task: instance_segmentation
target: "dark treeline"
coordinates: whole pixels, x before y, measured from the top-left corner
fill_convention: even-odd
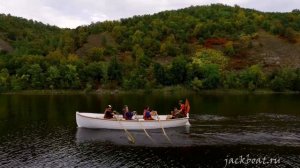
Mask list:
[[[300,70],[289,67],[265,70],[262,65],[256,64],[237,69],[231,67],[230,60],[239,55],[244,51],[252,47],[252,39],[256,38],[258,31],[264,31],[282,38],[291,43],[297,43],[298,34],[300,30],[300,13],[298,9],[288,13],[265,13],[253,10],[240,8],[239,6],[232,7],[219,4],[207,6],[196,6],[174,11],[166,11],[151,15],[137,16],[117,21],[110,21],[94,23],[87,26],[81,26],[74,29],[63,29],[38,22],[8,15],[0,15],[0,91],[13,91],[29,89],[84,89],[89,90],[102,88],[113,89],[117,88],[132,89],[153,88],[176,85],[182,85],[196,90],[222,88],[237,88],[253,90],[260,88],[270,88],[276,91],[292,90],[300,91]]]

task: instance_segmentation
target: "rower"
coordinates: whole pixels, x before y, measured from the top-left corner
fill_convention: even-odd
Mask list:
[[[112,110],[112,106],[110,105],[108,105],[105,110],[104,113],[104,117],[105,119],[109,119],[113,118],[115,114]]]
[[[185,105],[182,100],[178,100],[180,101],[178,102],[180,107],[180,109],[177,109],[175,106],[174,111],[171,112],[172,116],[172,118],[181,118],[186,117],[186,112],[185,112],[186,110]]]
[[[129,111],[129,109],[127,105],[124,105],[122,112],[123,110],[123,118],[125,118],[127,120],[132,120],[132,118],[134,114],[133,112]]]
[[[154,120],[151,115],[150,108],[149,106],[148,106],[144,108],[143,116],[144,120]]]

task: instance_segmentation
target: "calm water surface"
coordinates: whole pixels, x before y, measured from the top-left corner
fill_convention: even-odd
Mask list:
[[[243,157],[254,159],[262,158],[279,160],[281,163],[265,164],[230,164],[226,167],[300,167],[300,95],[230,95],[226,94],[192,95],[147,95],[130,94],[126,95],[0,95],[0,167],[225,167],[226,159]],[[150,140],[142,131],[130,131],[136,140],[135,144],[129,143],[125,133],[122,131],[78,129],[76,125],[75,116],[75,111],[85,111],[98,113],[103,112],[104,107],[110,103],[118,112],[124,104],[141,113],[144,106],[148,105],[162,114],[167,114],[173,107],[177,105],[178,99],[189,97],[191,108],[191,127],[165,129],[170,140],[159,130],[148,131],[154,141]]]

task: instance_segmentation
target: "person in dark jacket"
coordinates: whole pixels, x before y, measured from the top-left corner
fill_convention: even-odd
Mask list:
[[[105,119],[109,119],[113,118],[115,114],[114,113],[112,109],[112,106],[110,105],[108,105],[105,110],[104,113],[104,117]]]
[[[123,118],[125,118],[127,120],[132,120],[133,114],[134,116],[133,112],[129,111],[129,109],[127,105],[126,104],[123,108]]]

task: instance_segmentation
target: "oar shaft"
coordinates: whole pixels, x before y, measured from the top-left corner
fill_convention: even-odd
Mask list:
[[[153,138],[149,135],[142,123],[141,123],[139,119],[138,120],[138,121],[140,124],[145,133],[150,140],[154,143],[154,142]]]
[[[159,115],[158,117],[158,122],[159,122],[162,129],[163,133],[169,142],[169,143],[173,144],[172,143],[170,139],[166,133],[164,129],[163,125],[160,121]]]
[[[124,127],[116,115],[116,118],[120,125],[124,130],[127,136],[127,138],[130,142],[135,143],[135,138],[130,134],[132,133],[128,132],[128,130]]]

